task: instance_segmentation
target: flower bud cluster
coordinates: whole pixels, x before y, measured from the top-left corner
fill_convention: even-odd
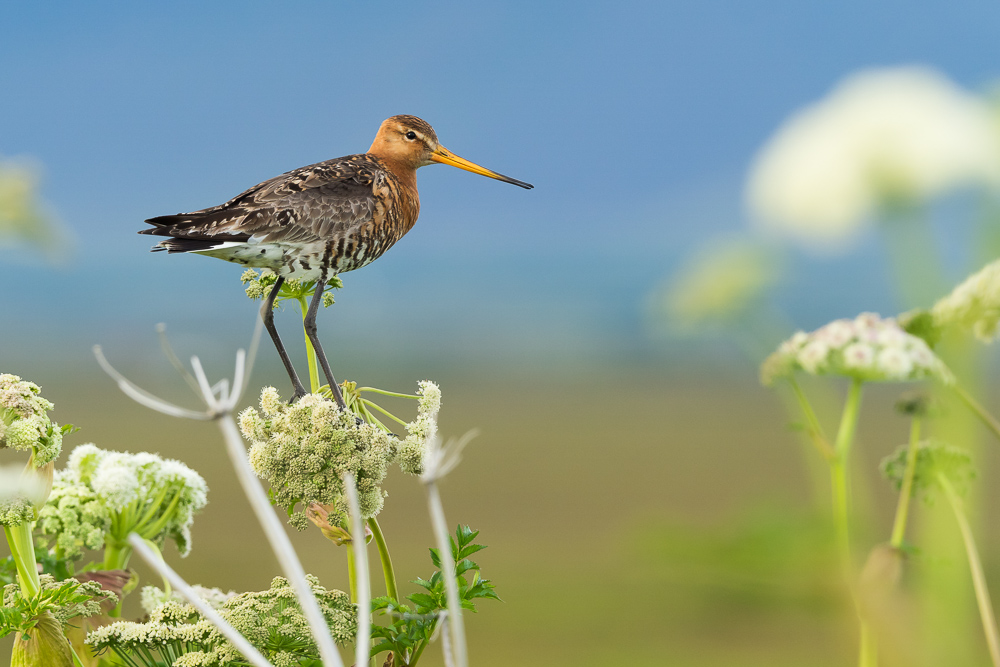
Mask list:
[[[416,419],[407,425],[407,436],[400,445],[398,461],[401,469],[408,474],[420,475],[424,469],[424,459],[427,449],[427,444],[437,433],[437,416],[441,406],[441,390],[437,384],[428,380],[418,382],[418,414]]]
[[[814,375],[839,375],[865,381],[910,381],[932,378],[950,385],[954,380],[952,374],[922,339],[905,332],[893,318],[883,319],[872,313],[863,313],[853,320],[843,319],[834,321],[811,333],[797,332],[764,361],[761,368],[761,382],[769,386],[778,379],[792,376],[795,371],[801,370]]]
[[[56,537],[55,551],[65,553],[67,557],[79,557],[82,547],[99,548],[106,540],[123,546],[129,533],[135,531],[144,538],[161,545],[167,537],[174,540],[182,556],[190,552],[190,528],[195,513],[207,504],[207,485],[201,476],[181,462],[148,453],[135,454],[102,450],[91,443],[77,446],[70,455],[67,468],[58,474],[52,499],[39,513],[39,528],[42,533]]]
[[[398,442],[395,437],[368,423],[358,424],[353,414],[342,410],[333,402],[318,394],[308,394],[291,405],[284,404],[273,386],[262,390],[259,412],[251,406],[239,415],[239,424],[243,435],[252,444],[249,454],[250,463],[258,476],[269,482],[272,502],[288,512],[290,524],[302,530],[308,525],[306,508],[312,503],[333,507],[339,523],[346,519],[347,507],[343,483],[345,473],[351,472],[356,478],[362,514],[365,519],[377,515],[383,506],[385,494],[380,485],[386,475],[388,466],[398,455]]]
[[[254,300],[262,299],[268,296],[277,280],[278,276],[269,269],[262,269],[259,274],[255,269],[247,269],[241,276],[241,282],[246,285],[245,290],[248,297]],[[304,281],[297,279],[286,279],[274,301],[275,309],[282,300],[293,299],[310,298],[314,292],[316,283],[312,281]],[[335,275],[325,284],[322,304],[325,308],[334,304],[334,296],[331,289],[343,287],[342,281]]]
[[[54,408],[53,404],[41,396],[39,386],[34,383],[22,380],[18,375],[0,373],[0,447],[5,446],[19,450],[32,452],[33,467],[39,468],[57,458],[61,452],[62,430],[50,420],[46,413]]]
[[[940,329],[956,326],[971,329],[975,336],[987,343],[997,338],[1000,333],[1000,259],[988,265],[962,282],[948,295],[937,302],[930,311],[935,326]]]

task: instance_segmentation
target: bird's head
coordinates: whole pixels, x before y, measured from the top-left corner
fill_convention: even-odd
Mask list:
[[[440,145],[435,130],[425,121],[412,115],[398,115],[385,120],[380,127],[369,153],[412,169],[436,163],[448,164],[475,173],[530,189],[532,185],[503,175],[480,166],[456,155]]]

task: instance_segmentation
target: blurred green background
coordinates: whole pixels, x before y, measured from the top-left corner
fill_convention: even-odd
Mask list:
[[[414,6],[179,2],[168,5],[62,2],[0,5],[0,206],[22,206],[0,222],[0,369],[36,382],[56,405],[54,419],[83,428],[65,443],[154,452],[183,460],[208,479],[210,504],[194,523],[192,555],[170,561],[189,581],[241,591],[265,588],[278,569],[239,491],[213,425],[172,420],[132,404],[98,369],[89,348],[99,342],[115,367],[154,393],[193,406],[159,349],[152,327],[163,320],[181,358],[198,354],[213,379],[230,374],[234,351],[249,341],[257,308],[241,292],[238,267],[200,257],[149,255],[143,218],[220,203],[254,183],[300,165],[366,149],[383,117],[412,112],[432,122],[445,146],[470,159],[536,185],[529,193],[453,170],[421,170],[422,219],[380,262],[352,274],[319,325],[337,377],[407,392],[426,377],[442,384],[442,433],[481,432],[442,489],[448,521],[477,527],[489,548],[478,560],[505,602],[484,602],[468,623],[474,665],[845,665],[855,661],[856,626],[831,545],[826,472],[793,429],[778,397],[757,383],[756,361],[792,332],[873,309],[887,316],[935,297],[1000,252],[996,202],[965,185],[926,204],[922,228],[939,258],[944,282],[923,293],[898,261],[899,236],[871,210],[849,241],[798,247],[756,225],[745,182],[762,149],[792,113],[826,96],[843,78],[868,67],[928,66],[987,105],[998,73],[994,53],[1000,9],[993,3],[766,2],[476,3],[430,2]],[[905,633],[921,656],[889,643],[885,664],[987,664],[961,551],[912,558],[903,581]],[[856,450],[857,558],[888,537],[895,497],[876,473],[878,461],[906,440],[907,423],[890,409],[902,387],[885,385],[868,389]],[[382,522],[401,580],[429,575],[430,528],[419,483],[393,470]],[[969,426],[980,474],[974,516],[989,582],[999,582],[995,446]],[[312,531],[293,536],[308,569],[330,586],[346,587],[345,553]],[[955,541],[954,529],[940,509],[917,506],[911,540]],[[266,342],[250,385],[287,387],[284,373]],[[957,599],[928,611],[918,585],[931,577],[950,582]],[[842,385],[808,383],[832,429]],[[277,319],[296,360],[303,358],[296,311],[286,307]],[[984,387],[996,363],[988,351],[972,359]]]

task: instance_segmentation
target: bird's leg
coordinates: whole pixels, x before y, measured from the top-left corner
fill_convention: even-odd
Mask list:
[[[327,380],[331,391],[338,406],[343,410],[347,409],[340,387],[332,373],[330,366],[317,334],[316,318],[318,313],[319,307],[322,302],[325,287],[327,280],[323,278],[316,281],[315,291],[303,323],[306,334],[311,342]]]
[[[293,385],[294,392],[293,401],[304,396],[306,392],[297,374],[280,339],[274,323],[273,305],[279,291],[285,279],[279,275],[272,289],[262,305],[260,313],[265,327],[271,337]]]

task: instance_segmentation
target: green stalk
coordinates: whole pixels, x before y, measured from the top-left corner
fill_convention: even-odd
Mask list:
[[[912,487],[916,466],[921,422],[919,416],[914,416],[911,423],[910,437],[905,470],[900,492],[890,542],[892,548],[899,549],[902,545],[906,528],[909,508],[912,495]]]
[[[836,455],[824,434],[822,428],[810,403],[798,383],[792,378],[789,379],[790,384],[808,423],[810,439],[825,460],[831,461]]]
[[[388,417],[400,424],[406,427],[407,423],[394,415],[375,403],[366,399],[360,399],[365,406],[374,408]]]
[[[22,595],[26,598],[34,598],[40,591],[40,582],[36,564],[32,534],[33,522],[25,522],[12,526],[4,526],[4,530],[11,553],[14,559]]]
[[[1000,423],[970,394],[963,388],[956,383],[952,388],[956,394],[997,438],[1000,438]]]
[[[320,386],[316,355],[308,335],[303,329],[304,334],[309,373],[310,387],[311,392],[315,393],[319,391]],[[308,305],[304,296],[299,296],[298,299],[304,323],[308,309]]]
[[[939,472],[937,479],[945,494],[951,507],[961,532],[969,564],[983,628],[992,662],[995,667],[1000,667],[1000,639],[998,635],[996,622],[984,574],[970,525],[964,511],[961,499],[950,482],[945,475]]]
[[[350,595],[352,603],[357,603],[357,578],[353,549],[347,548],[347,559],[350,591]],[[360,539],[364,539],[363,534]],[[351,539],[356,539],[353,535]]]
[[[71,643],[69,645],[69,650],[75,667],[86,667],[82,661],[76,652]]]
[[[865,620],[856,589],[854,567],[850,544],[848,463],[850,451],[855,435],[862,393],[862,380],[852,379],[843,411],[834,446],[834,458],[830,460],[834,520],[842,571],[849,588],[856,610],[859,622],[859,667],[873,667],[878,664],[874,640]]]
[[[375,517],[373,517],[367,520],[368,527],[372,530],[380,558],[386,585],[387,595],[398,603],[399,599],[393,566],[383,533]]]
[[[412,399],[416,400],[420,398],[419,396],[415,395],[388,391],[372,387],[363,387],[357,390],[359,392],[370,392],[393,397]]]

